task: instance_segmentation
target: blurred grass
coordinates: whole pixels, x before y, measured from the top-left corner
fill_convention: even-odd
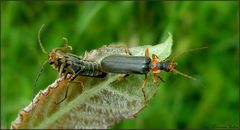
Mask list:
[[[67,37],[74,50],[73,54],[83,55],[85,51],[101,47],[103,45],[115,42],[123,42],[129,45],[135,45],[156,44],[166,38],[168,32],[172,32],[174,41],[173,55],[197,47],[208,46],[209,50],[191,53],[178,59],[178,69],[199,79],[202,82],[195,82],[177,75],[162,72],[161,74],[166,81],[160,86],[159,91],[155,98],[151,101],[149,105],[136,119],[125,120],[112,128],[194,128],[235,127],[239,126],[239,114],[238,109],[239,95],[238,91],[239,79],[239,30],[239,15],[238,2],[146,2],[87,2],[83,1],[75,2],[13,2],[2,2],[1,11],[1,111],[1,128],[9,128],[11,121],[15,120],[17,113],[31,101],[32,89],[33,84],[42,62],[48,58],[42,53],[37,43],[37,36],[38,30],[43,23],[47,25],[42,34],[42,40],[45,47],[49,52],[52,48],[58,47],[63,45],[62,37]],[[57,72],[48,66],[44,71],[39,81],[37,90],[43,89],[56,78]]]

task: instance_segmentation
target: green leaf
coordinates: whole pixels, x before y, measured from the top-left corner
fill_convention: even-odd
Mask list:
[[[37,128],[41,129],[48,128],[86,128],[93,129],[107,128],[125,119],[135,118],[140,111],[144,109],[146,105],[141,89],[143,83],[144,75],[136,75],[134,74],[127,77],[118,78],[123,75],[115,74],[109,74],[104,78],[98,78],[78,76],[70,85],[67,99],[60,104],[56,105],[55,103],[61,100],[65,96],[66,88],[68,81],[61,78],[57,79],[54,83],[48,86],[44,91],[40,91],[34,99],[33,104],[31,103],[20,112],[16,120],[12,122],[11,128]],[[163,58],[167,58],[171,52],[172,40],[171,33],[168,38],[164,43],[153,46],[144,46],[128,48],[132,55],[143,56],[146,48],[149,48],[150,53],[153,53]],[[88,60],[92,60],[100,62],[105,56],[113,54],[123,54],[127,55],[126,50],[127,47],[114,45],[110,45],[97,49],[85,54],[84,59]],[[145,91],[148,101],[155,95],[156,91],[160,84],[159,80],[155,85],[152,81],[152,74],[149,72],[146,88],[145,86]]]

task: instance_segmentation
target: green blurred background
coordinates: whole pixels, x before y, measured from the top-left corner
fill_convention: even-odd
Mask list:
[[[200,81],[193,81],[180,76],[163,72],[162,75],[166,82],[161,85],[156,96],[151,101],[146,109],[140,113],[136,119],[126,120],[112,127],[115,128],[223,128],[239,127],[239,91],[238,87],[239,83],[239,38],[239,21],[238,2],[132,2],[128,1],[120,2],[88,2],[81,1],[77,2],[2,2],[1,11],[1,111],[1,128],[9,128],[11,121],[15,120],[19,111],[30,103],[32,96],[32,87],[42,62],[48,58],[41,51],[37,41],[37,34],[40,27],[43,23],[46,25],[42,33],[42,40],[45,47],[49,51],[52,49],[63,45],[62,37],[67,37],[74,50],[73,54],[84,55],[84,51],[89,51],[107,44],[115,42],[123,42],[128,45],[135,45],[156,44],[165,39],[168,32],[172,32],[174,42],[173,51],[173,55],[195,47],[209,46],[208,50],[191,53],[178,59],[178,69],[197,78]],[[58,73],[49,66],[44,71],[38,83],[38,87],[36,92],[53,82]]]

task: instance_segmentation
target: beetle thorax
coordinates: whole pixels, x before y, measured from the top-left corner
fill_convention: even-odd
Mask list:
[[[169,67],[169,61],[168,60],[164,60],[158,63],[158,68],[161,70],[168,72],[170,71],[168,65]]]
[[[151,67],[150,71],[153,73],[159,73],[160,71],[159,67],[158,69],[158,64],[159,62],[155,60],[154,59],[151,63],[150,69]]]

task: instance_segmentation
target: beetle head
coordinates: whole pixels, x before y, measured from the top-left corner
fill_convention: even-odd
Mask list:
[[[71,50],[72,52],[72,47],[67,45],[66,43],[65,46],[61,48],[56,48],[51,51],[48,55],[48,63],[55,69],[57,69],[61,64],[65,62],[65,57],[66,53],[70,52]]]
[[[170,73],[172,71],[176,68],[177,64],[176,62],[171,62],[169,63],[168,64],[168,69]]]

